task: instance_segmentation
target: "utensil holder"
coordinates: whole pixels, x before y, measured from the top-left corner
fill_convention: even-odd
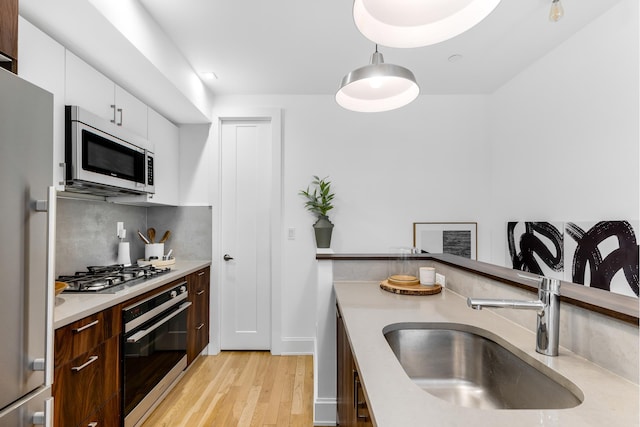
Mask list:
[[[161,260],[164,254],[164,243],[155,243],[151,244],[145,244],[145,260],[156,259]]]

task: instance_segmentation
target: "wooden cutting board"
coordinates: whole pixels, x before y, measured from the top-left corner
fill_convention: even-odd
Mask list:
[[[433,286],[423,286],[419,284],[397,284],[391,283],[387,280],[383,280],[380,284],[381,289],[390,292],[397,294],[406,295],[413,295],[417,296],[426,295],[431,295],[440,293],[442,289],[442,285],[436,284]]]

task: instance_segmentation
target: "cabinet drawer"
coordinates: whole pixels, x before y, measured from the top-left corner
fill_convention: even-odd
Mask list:
[[[118,309],[114,308],[97,313],[68,325],[55,331],[55,366],[58,366],[75,358],[95,347],[103,341],[119,333],[120,326],[120,317],[113,313]]]
[[[53,389],[54,401],[54,421],[56,427],[78,426],[81,421],[87,419],[88,414],[92,414],[114,395],[118,393],[120,381],[120,377],[118,369],[118,358],[119,338],[116,336],[65,364],[61,365],[55,369]]]
[[[102,407],[93,414],[79,424],[78,427],[121,427],[120,418],[120,395],[118,394],[113,397]]]

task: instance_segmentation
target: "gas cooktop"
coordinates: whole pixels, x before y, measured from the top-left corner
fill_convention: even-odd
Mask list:
[[[95,292],[112,293],[123,289],[127,286],[135,285],[145,280],[170,271],[170,268],[158,268],[151,265],[140,266],[136,264],[129,266],[117,264],[106,266],[91,266],[87,267],[87,271],[81,272],[77,272],[73,275],[63,275],[58,277],[58,281],[66,282],[69,286],[63,291],[69,293],[78,292]]]

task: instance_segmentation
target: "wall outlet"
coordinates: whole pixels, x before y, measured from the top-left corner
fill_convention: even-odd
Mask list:
[[[436,284],[440,284],[442,287],[446,287],[446,280],[444,275],[436,273],[436,278],[435,280]]]
[[[122,232],[124,229],[124,223],[122,222],[117,222],[117,236],[120,237],[121,237]]]

